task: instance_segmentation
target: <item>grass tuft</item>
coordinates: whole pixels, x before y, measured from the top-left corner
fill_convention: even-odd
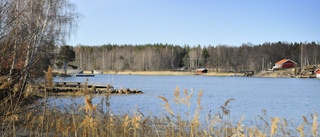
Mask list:
[[[271,137],[276,134],[278,126],[277,125],[279,121],[280,121],[278,117],[274,117],[276,118],[272,118],[271,131],[271,136],[270,134]]]
[[[312,131],[314,137],[316,137],[318,133],[317,128],[318,130],[318,125],[317,120],[318,116],[316,113],[313,117]]]

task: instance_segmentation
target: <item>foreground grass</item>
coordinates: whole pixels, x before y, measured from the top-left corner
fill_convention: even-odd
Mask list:
[[[164,101],[163,106],[166,111],[163,116],[144,116],[138,109],[130,114],[114,115],[109,107],[110,103],[109,100],[110,96],[106,95],[104,99],[97,104],[92,104],[92,96],[88,93],[85,98],[84,105],[75,103],[68,108],[58,109],[55,107],[49,108],[45,106],[46,100],[42,102],[27,107],[23,113],[12,113],[8,112],[0,119],[1,125],[0,132],[0,136],[63,136],[67,137],[72,136],[104,136],[108,137],[129,136],[138,137],[142,136],[151,137],[170,136],[187,137],[191,136],[222,137],[261,137],[284,136],[319,136],[318,131],[317,114],[307,117],[301,117],[305,121],[299,125],[293,125],[285,119],[276,117],[272,118],[266,117],[261,117],[261,121],[257,125],[249,126],[242,123],[244,117],[238,120],[231,119],[228,104],[234,99],[229,99],[224,103],[216,114],[207,114],[204,118],[200,117],[202,91],[197,93],[197,105],[194,112],[190,112],[190,100],[195,93],[184,90],[182,95],[178,87],[174,92],[174,97],[173,102],[183,107],[187,107],[188,113],[183,115],[175,112],[171,109],[172,104],[169,104],[170,100],[163,96],[158,97]],[[201,122],[200,119],[205,119],[205,122]],[[186,119],[181,117],[187,117]]]

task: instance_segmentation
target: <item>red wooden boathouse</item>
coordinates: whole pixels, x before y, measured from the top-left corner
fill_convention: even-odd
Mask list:
[[[314,72],[317,78],[320,78],[320,68],[316,70],[314,71],[316,72]]]
[[[294,68],[297,64],[297,63],[289,59],[283,59],[275,63],[275,66],[271,69],[275,70],[273,69],[281,69],[290,68]]]

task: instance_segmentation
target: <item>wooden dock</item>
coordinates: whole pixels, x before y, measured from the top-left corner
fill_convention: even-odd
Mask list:
[[[56,87],[74,87],[83,88],[85,86],[85,82],[55,82],[54,85]],[[108,86],[109,85],[96,84],[92,84],[88,83],[87,86],[88,88],[92,88],[94,86],[96,88],[107,88]]]
[[[96,84],[92,84],[88,83],[86,86],[85,82],[54,82],[54,87],[47,91],[51,91],[56,93],[63,92],[90,92],[95,94],[106,93],[125,94],[135,94],[144,93],[140,90],[136,89],[123,89],[125,88],[116,89],[112,86],[110,85]],[[85,91],[85,87],[87,87],[87,91]]]

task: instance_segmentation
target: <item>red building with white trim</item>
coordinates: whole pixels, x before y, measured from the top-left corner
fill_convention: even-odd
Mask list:
[[[320,68],[316,70],[314,71],[316,72],[314,72],[317,78],[320,78]]]
[[[272,69],[274,70],[275,69],[281,69],[290,68],[294,68],[297,64],[297,63],[289,59],[283,59],[275,63],[275,67],[274,65]]]

